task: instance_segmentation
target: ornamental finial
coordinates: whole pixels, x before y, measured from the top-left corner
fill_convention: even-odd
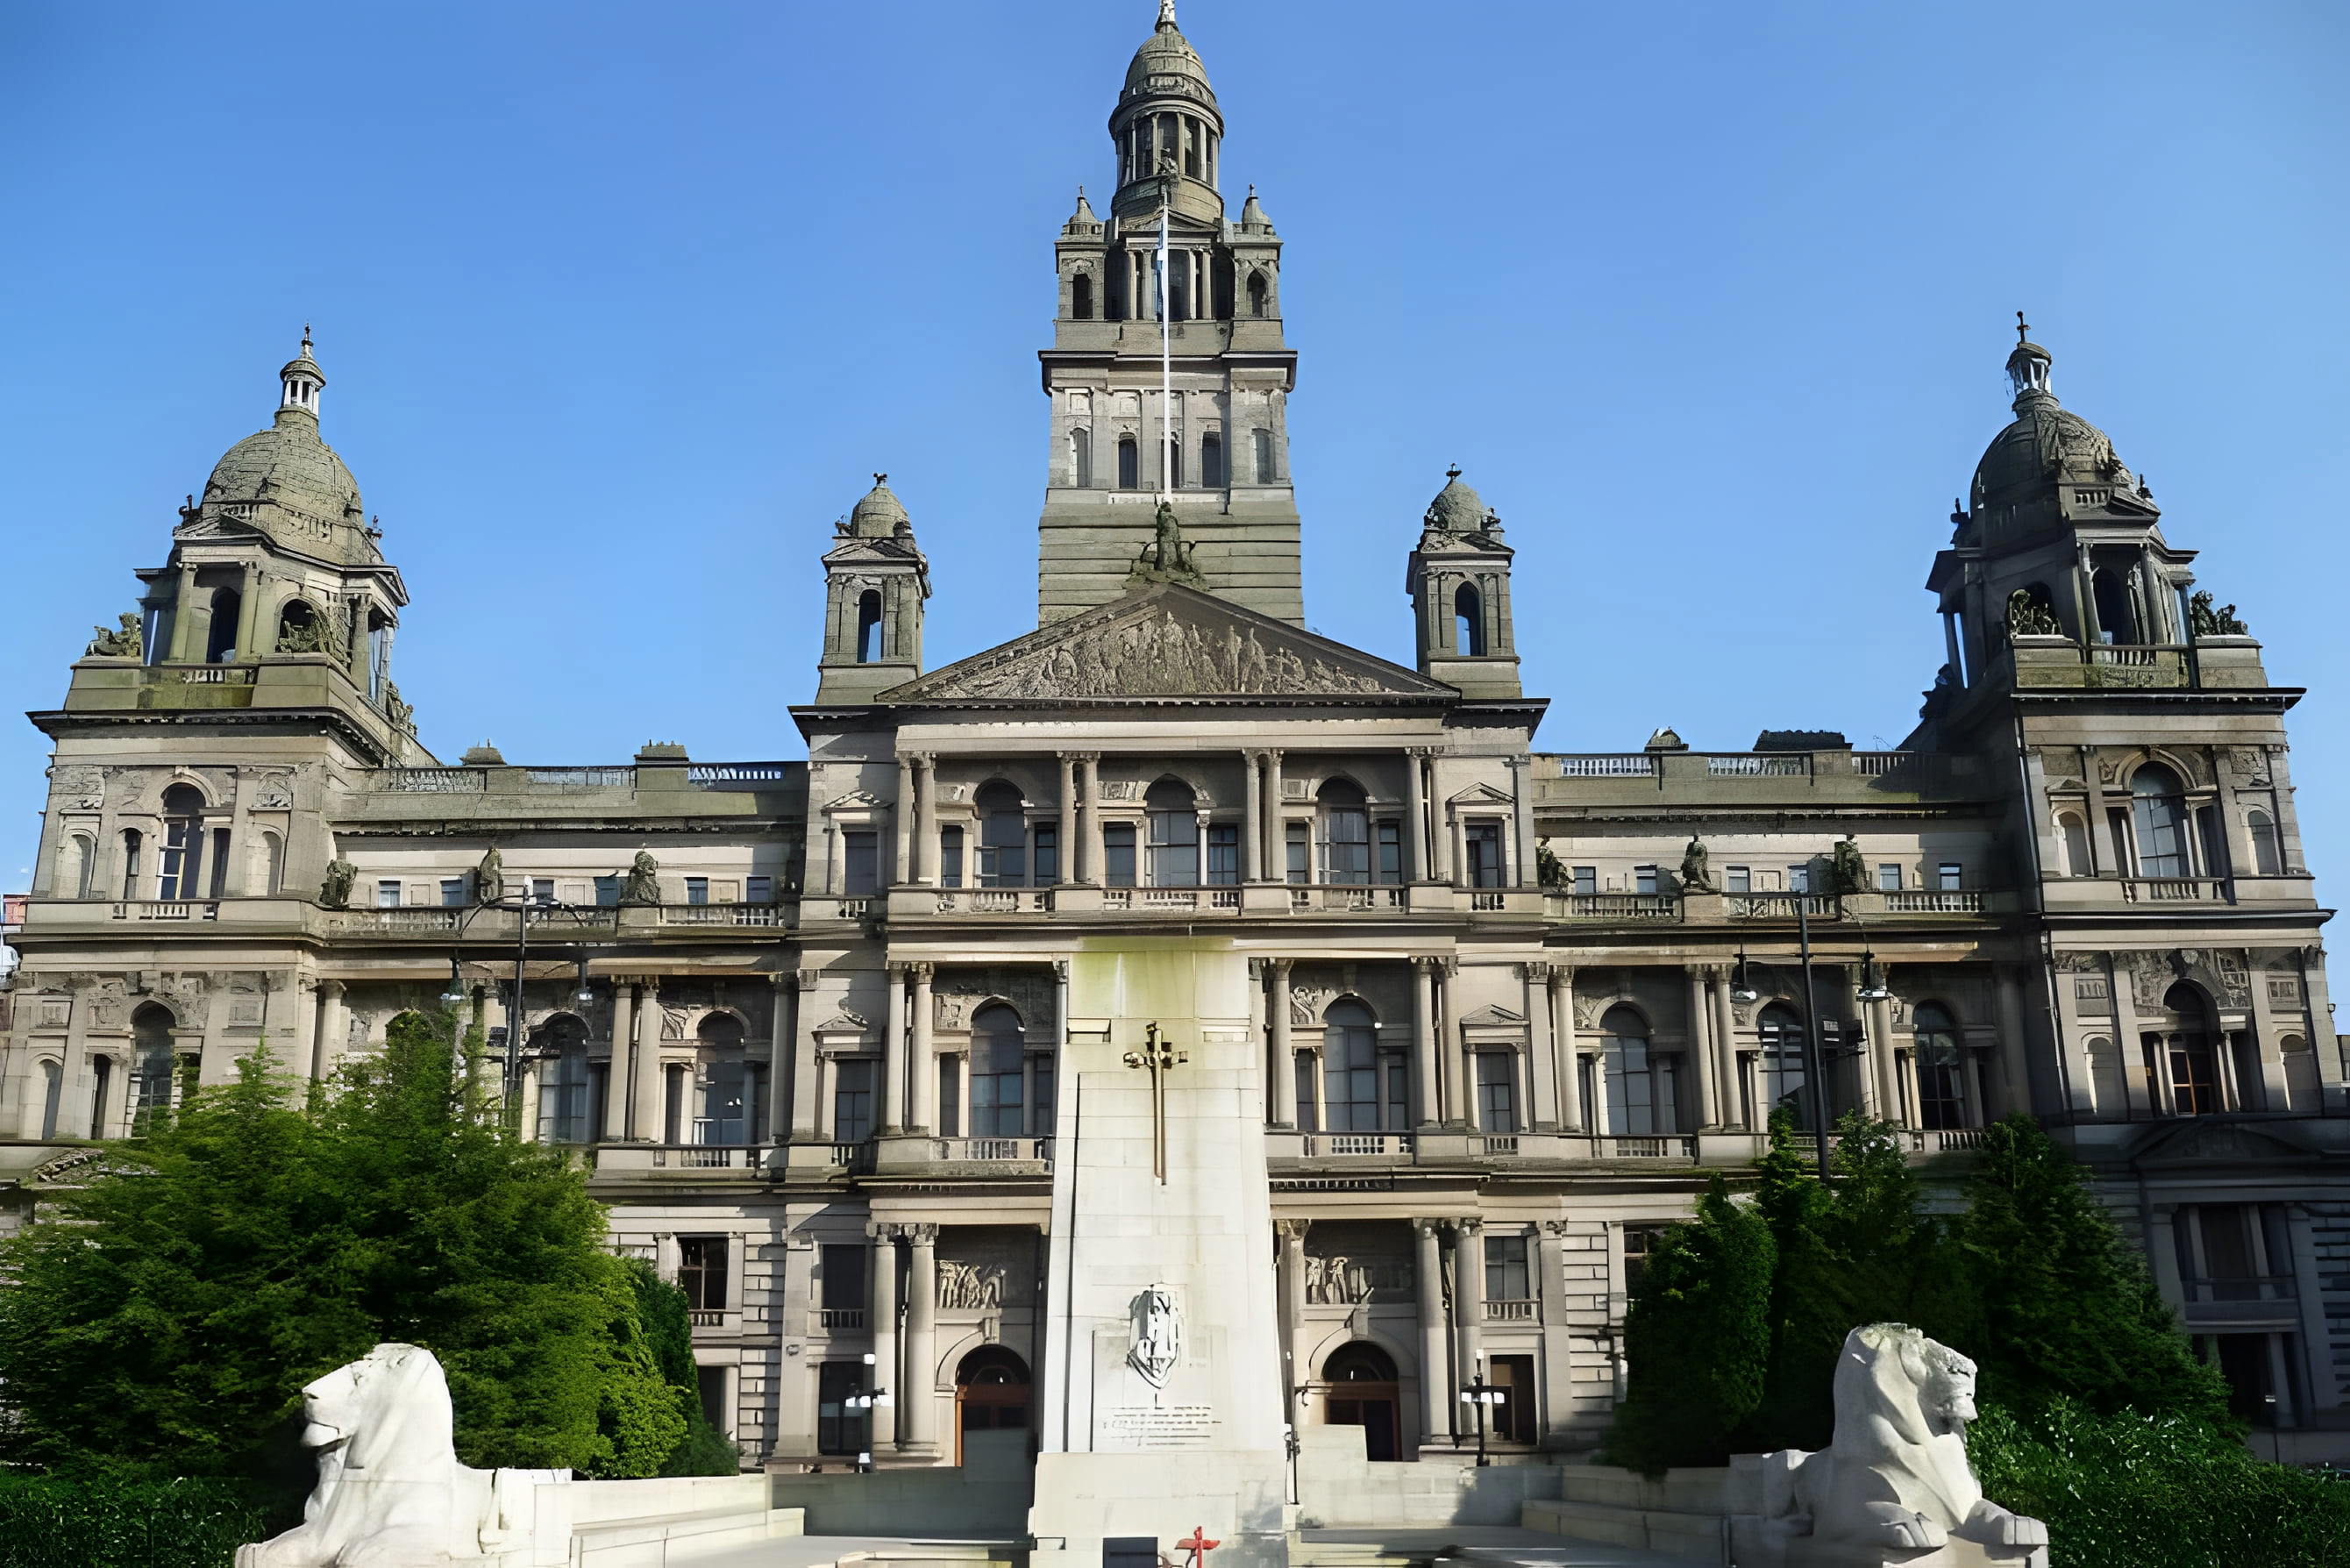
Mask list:
[[[1159,10],[1157,25],[1157,30],[1177,30],[1178,26],[1176,16],[1174,0],[1160,0]]]
[[[2017,328],[2020,345],[2028,341],[2029,327],[2024,317],[2024,313],[2020,310],[2015,313],[2018,324]]]

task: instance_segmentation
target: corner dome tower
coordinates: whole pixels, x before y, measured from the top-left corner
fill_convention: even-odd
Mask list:
[[[271,427],[237,441],[215,462],[190,523],[214,532],[259,531],[286,547],[343,565],[381,561],[356,481],[341,459],[320,437],[318,406],[327,378],[313,357],[307,327],[297,356],[281,368],[281,400]]]
[[[2016,505],[2043,496],[2057,484],[2085,484],[2127,491],[2140,488],[2137,479],[2121,463],[2106,433],[2061,406],[2049,387],[2053,355],[2029,339],[2019,312],[2018,344],[2005,363],[2014,391],[2014,420],[1992,439],[1978,465],[1971,488],[1974,511]]]
[[[1161,0],[1156,27],[1133,56],[1108,128],[1119,152],[1119,185],[1111,205],[1114,215],[1131,217],[1158,208],[1163,182],[1168,207],[1176,215],[1221,226],[1224,209],[1217,188],[1217,165],[1225,126],[1200,56],[1177,26],[1173,0]]]

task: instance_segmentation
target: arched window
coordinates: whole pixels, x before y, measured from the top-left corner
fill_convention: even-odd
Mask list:
[[[92,1137],[100,1137],[111,1136],[111,1129],[109,1124],[114,1064],[111,1056],[100,1054],[92,1058],[93,1086],[91,1095],[89,1128]]]
[[[54,885],[55,895],[61,898],[87,898],[92,896],[92,884],[95,869],[95,842],[88,835],[75,833],[68,836],[60,847],[57,868]]]
[[[858,621],[856,636],[857,661],[860,663],[876,663],[882,658],[882,598],[879,590],[868,589],[858,596]]]
[[[1601,1020],[1606,1075],[1607,1129],[1609,1133],[1637,1136],[1676,1132],[1672,1077],[1668,1058],[1652,1053],[1647,1021],[1634,1009],[1620,1005],[1610,1009]]]
[[[230,587],[222,587],[213,592],[205,659],[208,663],[233,662],[239,651],[236,647],[242,600],[240,591]]]
[[[1160,449],[1169,466],[1169,471],[1165,479],[1165,488],[1171,490],[1184,488],[1184,449],[1180,436],[1180,424],[1177,440],[1167,443]]]
[[[1073,319],[1087,320],[1092,319],[1094,315],[1094,286],[1092,277],[1088,274],[1079,273],[1072,276],[1070,286],[1070,314]]]
[[[320,631],[321,623],[314,607],[306,600],[297,597],[288,600],[281,609],[274,650],[280,652],[323,651],[324,640]]]
[[[539,1066],[537,1139],[544,1143],[577,1144],[591,1141],[589,1096],[590,1087],[587,1046],[589,1031],[587,1024],[574,1013],[556,1013],[539,1026],[536,1045],[554,1054]]]
[[[130,1074],[132,1136],[143,1136],[171,1108],[176,1064],[172,1033],[177,1021],[169,1008],[151,1002],[140,1006],[133,1015]]]
[[[1246,286],[1249,315],[1253,317],[1263,317],[1267,313],[1269,299],[1269,290],[1264,274],[1261,271],[1251,271]]]
[[[1804,1025],[1798,1012],[1783,1003],[1772,1003],[1757,1016],[1764,1113],[1782,1108],[1794,1112],[1800,1129],[1809,1129],[1813,1125],[1804,1064]]]
[[[1364,791],[1352,781],[1341,776],[1326,780],[1317,792],[1322,880],[1328,883],[1359,885],[1371,882],[1369,827]]]
[[[1025,1085],[1026,1053],[1024,1032],[1020,1015],[1006,1004],[990,1002],[972,1016],[969,1078],[972,1136],[981,1137],[1017,1137],[1028,1133]]]
[[[1401,1106],[1396,1106],[1383,1118],[1381,1072],[1376,1024],[1369,1009],[1357,1001],[1344,998],[1329,1006],[1325,1014],[1322,1097],[1326,1130],[1336,1133],[1379,1131],[1401,1127]]]
[[[2173,985],[2166,993],[2162,1006],[2178,1019],[2175,1026],[2165,1030],[2158,1039],[2159,1047],[2168,1053],[2174,1115],[2210,1115],[2221,1109],[2214,1033],[2204,994],[2184,981]]]
[[[255,874],[252,879],[253,889],[263,896],[275,896],[282,892],[285,867],[284,840],[279,834],[265,830],[260,836],[260,843],[256,857]]]
[[[1399,1459],[1399,1383],[1395,1364],[1384,1350],[1369,1343],[1353,1342],[1340,1346],[1326,1360],[1322,1376],[1326,1386],[1325,1425],[1359,1427],[1363,1429],[1366,1456],[1377,1463]]]
[[[1027,844],[1028,827],[1020,791],[999,780],[980,789],[973,802],[980,815],[980,841],[977,885],[983,888],[1021,887],[1028,884]]]
[[[1212,489],[1223,488],[1226,482],[1224,454],[1222,434],[1211,431],[1202,436],[1201,445],[1201,482],[1203,487]]]
[[[1033,1379],[1024,1359],[1001,1345],[983,1345],[964,1355],[956,1371],[958,1432],[1025,1428],[1028,1425]]]
[[[2022,591],[2034,612],[2033,624],[2047,627],[2053,630],[2061,627],[2053,596],[2045,584],[2035,582],[2025,586]],[[2011,633],[2016,629],[2011,623]]]
[[[57,1137],[63,1082],[62,1067],[59,1062],[45,1059],[41,1064],[41,1111],[37,1137],[44,1140]]]
[[[133,900],[141,897],[142,851],[143,844],[141,833],[134,828],[125,828],[121,834],[121,898]]]
[[[698,1023],[695,1073],[697,1097],[692,1142],[705,1146],[740,1146],[750,1142],[750,1075],[744,1055],[744,1025],[733,1013],[714,1012],[705,1015]]]
[[[1462,583],[1454,595],[1455,651],[1463,657],[1482,657],[1485,655],[1486,646],[1481,594],[1472,584]]]
[[[1253,431],[1254,482],[1260,484],[1271,484],[1276,483],[1273,436],[1270,430],[1260,428]]]
[[[1956,1024],[1948,1011],[1936,1003],[1923,1003],[1915,1008],[1912,1022],[1919,1118],[1924,1127],[1941,1131],[1971,1126],[1961,1047]]]
[[[2093,597],[2101,640],[2106,643],[2136,644],[2144,640],[2139,634],[2131,595],[2120,573],[2101,567],[2092,573]]]
[[[1139,460],[1138,443],[1132,435],[1124,435],[1119,438],[1118,445],[1118,487],[1122,490],[1132,491],[1139,488]]]
[[[176,784],[164,791],[161,804],[165,816],[163,846],[159,867],[158,898],[167,901],[196,898],[202,872],[204,797],[192,785]]]
[[[1149,838],[1147,847],[1148,885],[1157,887],[1190,887],[1199,885],[1199,853],[1196,795],[1189,786],[1174,779],[1162,779],[1150,787],[1145,797]]]
[[[2132,774],[2130,788],[2138,874],[2148,877],[2179,877],[2190,875],[2185,789],[2177,773],[2158,763],[2147,763]]]
[[[2075,878],[2093,875],[2088,835],[2085,823],[2079,815],[2069,812],[2059,815],[2056,824],[2063,847],[2065,874]]]
[[[1081,427],[1070,431],[1070,458],[1072,484],[1079,488],[1090,488],[1093,484],[1090,431]]]
[[[2247,815],[2247,828],[2251,846],[2255,874],[2265,877],[2282,875],[2282,860],[2275,821],[2264,810],[2253,809]]]

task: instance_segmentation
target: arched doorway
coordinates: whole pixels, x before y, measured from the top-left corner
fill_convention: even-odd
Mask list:
[[[1366,1456],[1374,1462],[1393,1461],[1400,1459],[1399,1377],[1392,1359],[1376,1345],[1355,1341],[1338,1348],[1324,1362],[1326,1426],[1351,1425],[1364,1428]]]
[[[962,1463],[962,1433],[978,1430],[1024,1429],[1030,1425],[1031,1379],[1028,1366],[1019,1355],[1001,1346],[986,1345],[970,1352],[959,1365],[956,1375],[957,1424],[956,1464]]]

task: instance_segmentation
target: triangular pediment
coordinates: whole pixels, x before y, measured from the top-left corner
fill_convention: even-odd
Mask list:
[[[2206,1164],[2265,1165],[2312,1161],[2319,1157],[2282,1131],[2235,1122],[2189,1118],[2171,1127],[2159,1127],[2131,1154],[2134,1165],[2155,1166]]]
[[[882,692],[879,701],[894,703],[1114,701],[1154,698],[1240,699],[1297,698],[1440,701],[1458,699],[1458,690],[1409,670],[1210,595],[1170,583],[1157,583]]]
[[[1464,1015],[1459,1022],[1465,1027],[1499,1027],[1523,1025],[1527,1022],[1524,1014],[1497,1004],[1488,1004]]]
[[[1467,788],[1448,798],[1447,804],[1478,805],[1514,804],[1512,796],[1488,784],[1479,783]]]

